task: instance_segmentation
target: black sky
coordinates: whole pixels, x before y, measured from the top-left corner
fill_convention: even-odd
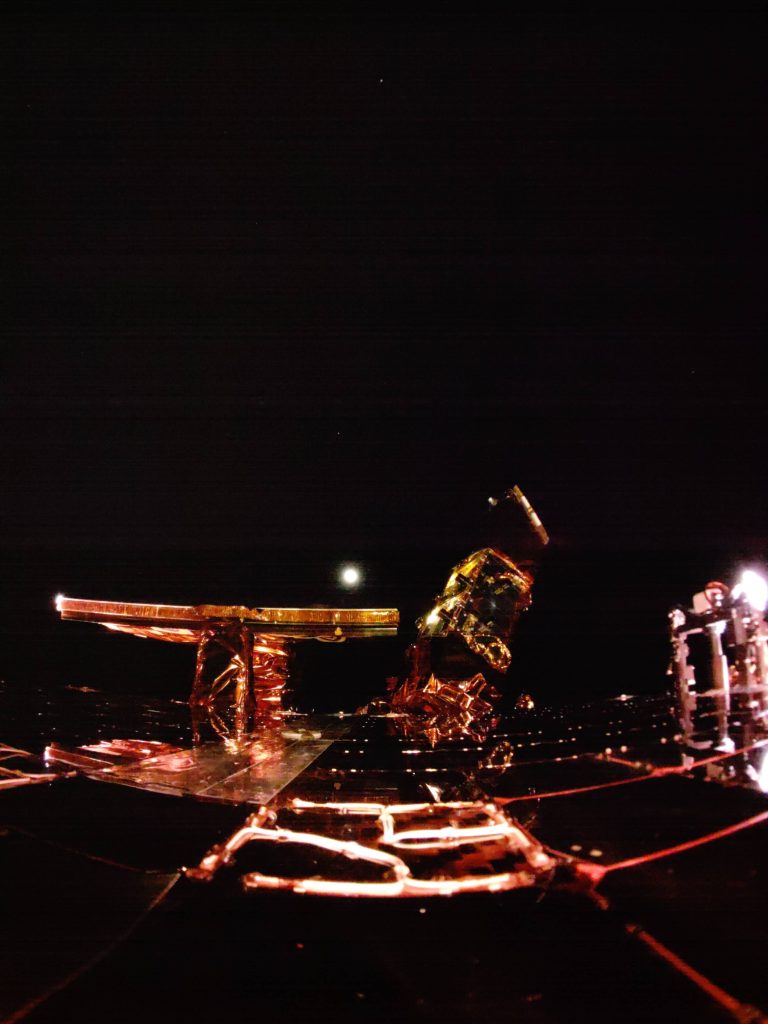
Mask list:
[[[396,583],[411,565],[418,580],[475,545],[487,496],[519,480],[553,533],[563,589],[550,592],[550,613],[573,602],[575,575],[583,592],[597,555],[615,568],[610,600],[662,618],[675,590],[738,561],[766,559],[765,384],[764,17],[760,5],[675,14],[515,13],[506,21],[423,13],[397,18],[379,6],[254,6],[241,10],[136,6],[130,13],[86,14],[26,5],[11,18],[13,77],[7,96],[12,177],[7,215],[16,300],[2,363],[4,495],[0,523],[15,595],[31,562],[38,589],[107,584],[110,558],[125,592],[143,586],[160,599],[194,583],[222,588],[221,564],[248,552],[247,571],[224,574],[234,591],[279,589],[276,566],[286,566],[297,590],[314,586],[338,556],[370,558],[396,604],[416,600]],[[645,573],[641,599],[629,600],[614,563],[622,558]]]

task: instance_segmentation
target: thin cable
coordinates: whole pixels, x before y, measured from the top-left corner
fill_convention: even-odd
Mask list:
[[[681,958],[640,926],[629,923],[624,926],[628,934],[642,942],[653,952],[690,981],[737,1020],[745,1024],[764,1024],[767,1018],[757,1008],[741,1002],[721,988]]]
[[[768,820],[768,810],[752,817],[686,842],[651,853],[600,867],[602,874],[637,866],[670,856],[685,852],[689,850],[726,837]],[[599,867],[590,863],[589,867]]]
[[[534,794],[513,796],[514,797],[495,797],[495,802],[504,805],[518,802],[567,796],[615,787],[641,782],[657,777],[656,771],[643,775],[580,787]]]
[[[642,775],[586,786],[534,794],[522,795],[511,797],[496,797],[496,802],[502,805],[525,801],[567,796],[621,786],[646,781],[671,775],[688,773],[699,767],[738,756],[765,745],[768,740],[760,740],[748,746],[729,752],[722,753],[694,762],[689,765],[659,767]]]

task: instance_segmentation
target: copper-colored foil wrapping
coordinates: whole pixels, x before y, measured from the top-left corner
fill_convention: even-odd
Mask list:
[[[482,658],[494,670],[506,673],[511,657],[508,644],[519,616],[530,604],[530,593],[533,582],[533,574],[522,569],[502,552],[494,549],[483,549],[473,553],[453,569],[443,590],[428,613],[418,621],[419,637],[445,637],[451,635],[459,637],[473,653]]]
[[[215,700],[229,691],[239,724],[243,726],[247,703],[252,700],[258,707],[278,705],[289,675],[290,645],[299,640],[314,639],[329,642],[342,642],[348,638],[395,635],[399,619],[398,610],[389,608],[253,608],[215,605],[183,606],[97,601],[58,596],[56,603],[63,619],[97,622],[111,630],[153,639],[197,645],[196,667],[190,701],[195,706],[211,707]]]
[[[401,709],[419,713],[419,717],[406,719],[404,732],[418,732],[432,742],[460,735],[469,735],[479,739],[484,737],[499,694],[486,680],[480,672],[465,680],[441,680],[433,674],[424,682],[408,680],[398,689],[391,701],[393,709]]]
[[[426,730],[442,737],[464,732],[482,731],[499,695],[479,670],[485,665],[496,673],[506,673],[511,661],[510,642],[520,615],[530,606],[536,554],[548,543],[549,538],[539,518],[518,487],[508,490],[501,501],[491,498],[491,505],[501,505],[517,515],[518,528],[511,542],[511,548],[520,548],[510,554],[496,547],[480,548],[454,567],[443,589],[428,612],[417,622],[418,638],[408,652],[409,664],[407,676],[391,698],[391,707],[422,713]]]

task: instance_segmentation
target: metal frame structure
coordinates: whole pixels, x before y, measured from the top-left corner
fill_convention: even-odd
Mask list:
[[[710,583],[702,593],[694,596],[694,609],[673,608],[669,615],[672,658],[670,673],[674,678],[678,714],[684,747],[692,751],[714,748],[726,752],[748,747],[768,735],[768,628],[762,611],[752,606],[744,595],[735,597],[724,584]],[[709,687],[699,691],[688,639],[697,634],[707,638]]]
[[[395,635],[400,618],[397,609],[365,608],[254,608],[214,605],[184,606],[98,601],[60,596],[55,601],[63,620],[94,622],[114,631],[170,642],[196,644],[197,654],[190,702],[193,706],[209,708],[228,689],[232,689],[236,720],[244,717],[251,698],[259,706],[279,705],[282,692],[288,680],[290,648],[297,641],[311,639],[327,642],[342,642],[351,637],[375,637]]]

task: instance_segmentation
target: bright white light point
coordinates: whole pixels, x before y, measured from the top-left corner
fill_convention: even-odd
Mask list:
[[[439,615],[437,610],[433,609],[426,618],[426,622],[428,625],[432,625],[436,623],[439,619]]]
[[[56,610],[59,611],[61,610],[62,603],[64,599],[64,595],[60,593],[56,595],[54,603]]]
[[[743,595],[751,607],[757,611],[765,611],[768,601],[768,582],[761,576],[752,570],[745,570],[738,585],[733,589],[733,597],[737,598]]]
[[[356,587],[361,581],[361,572],[356,566],[350,565],[346,565],[340,571],[340,579],[343,585],[349,587]]]

